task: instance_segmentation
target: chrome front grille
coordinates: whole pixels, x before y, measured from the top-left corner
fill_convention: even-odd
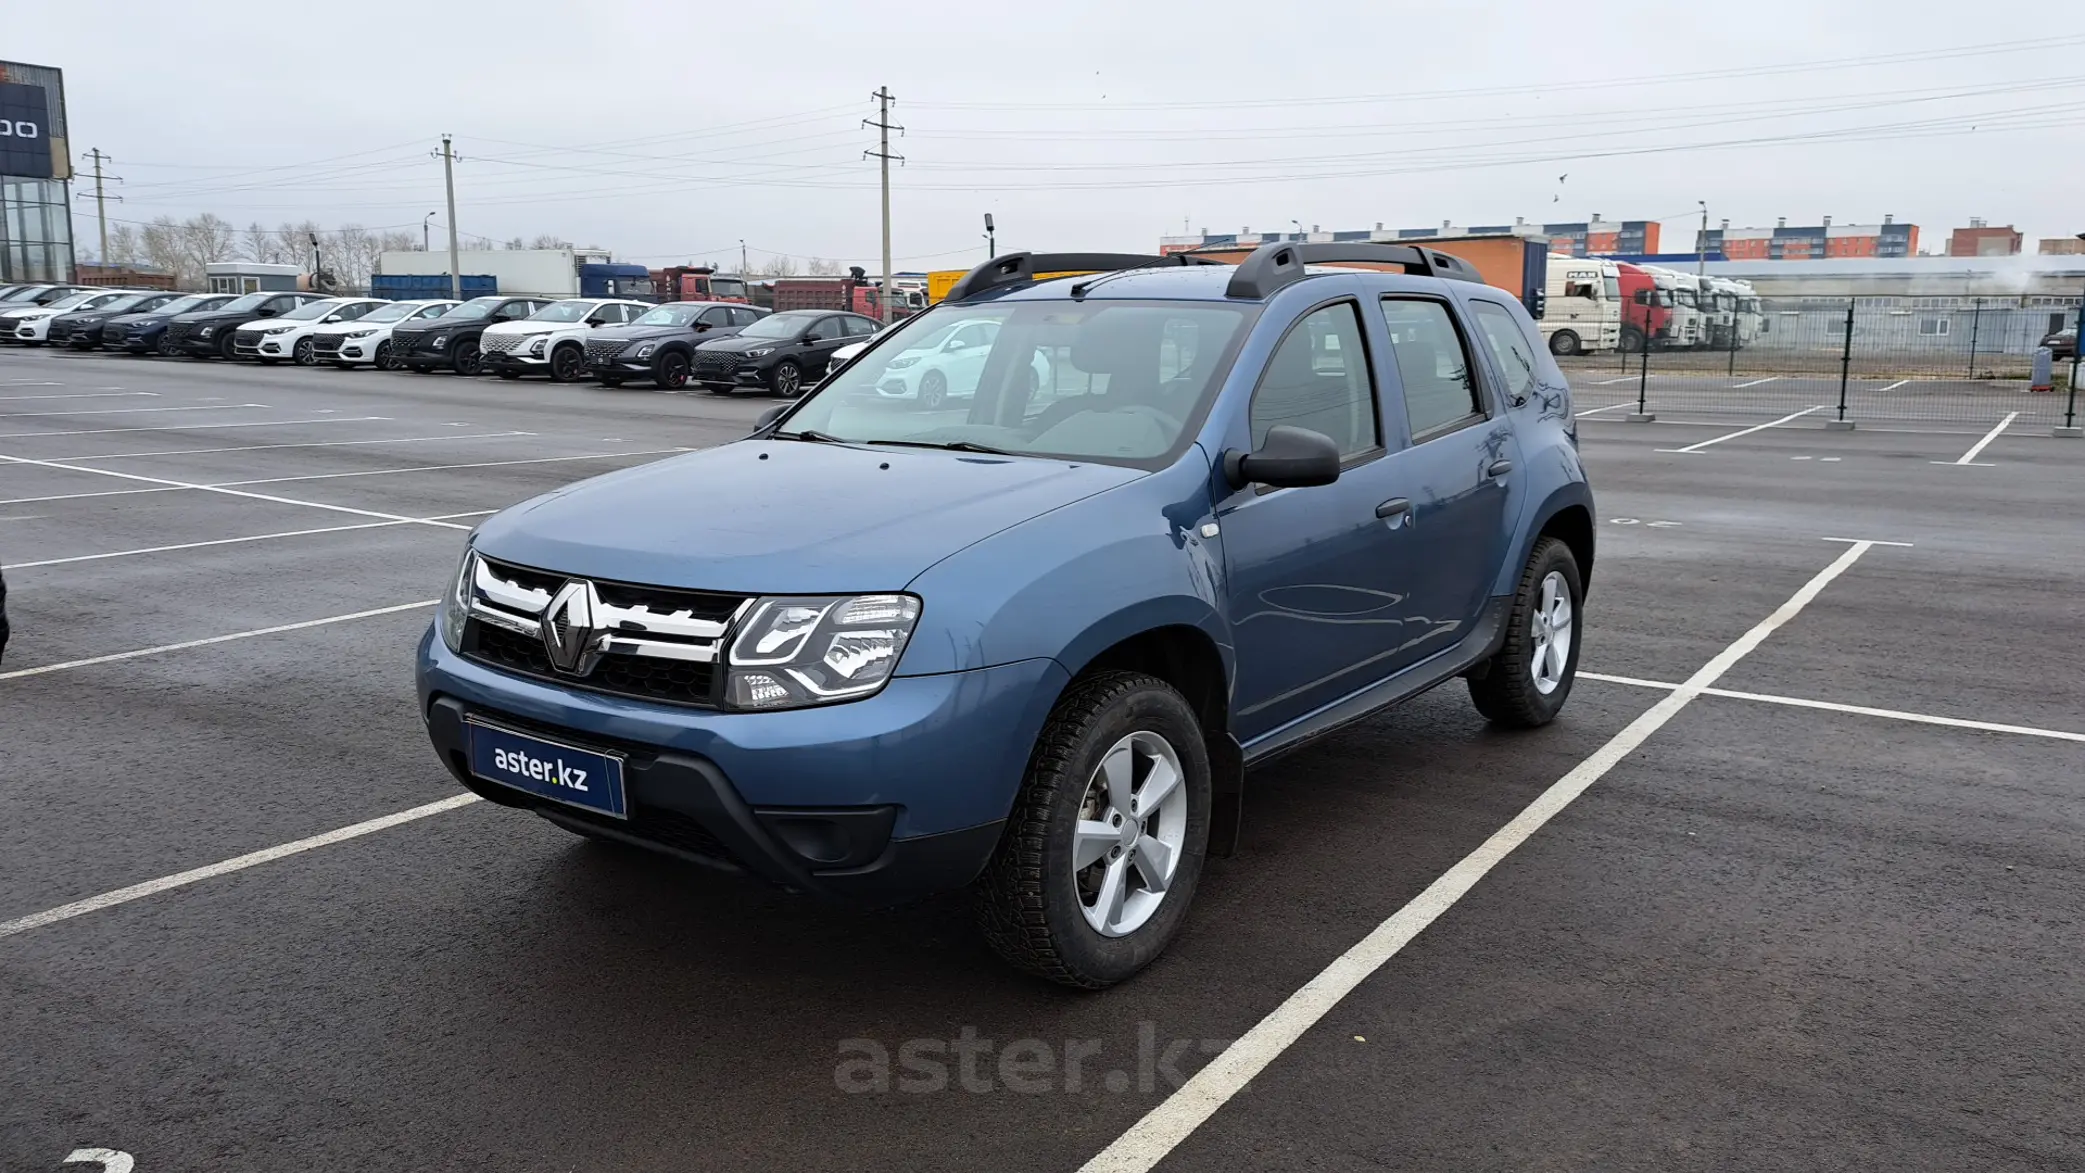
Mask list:
[[[60,320],[53,320],[47,330],[47,340],[53,343],[69,341],[74,333],[74,324]]]
[[[741,364],[743,356],[737,352],[723,351],[697,350],[694,357],[693,372],[697,378],[730,379]]]
[[[315,356],[322,357],[337,356],[342,348],[345,336],[336,334],[319,334],[312,337],[312,352]]]
[[[747,596],[662,588],[572,578],[478,558],[472,575],[464,654],[486,665],[580,688],[655,701],[708,707],[715,705],[716,669],[723,657],[726,634],[753,599]]]
[[[520,348],[524,342],[530,341],[534,336],[527,336],[511,334],[493,335],[488,332],[481,336],[480,349],[482,353],[491,354],[512,352]]]
[[[629,344],[626,340],[616,339],[591,339],[587,342],[585,356],[589,364],[604,364],[614,361]]]
[[[179,344],[187,339],[194,329],[194,325],[190,323],[172,322],[167,325],[164,335],[170,345]]]

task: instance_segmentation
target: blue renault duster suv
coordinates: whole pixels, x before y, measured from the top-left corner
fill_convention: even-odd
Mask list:
[[[477,529],[418,658],[420,700],[437,753],[464,787],[572,830],[838,897],[883,902],[969,887],[985,937],[1012,964],[1058,982],[1095,989],[1127,978],[1158,955],[1185,919],[1206,859],[1238,839],[1246,768],[1458,676],[1493,723],[1528,728],[1554,719],[1572,688],[1595,527],[1566,385],[1524,307],[1450,256],[1411,247],[1272,244],[1233,267],[1194,257],[1010,254],[971,271],[938,307],[889,332],[800,402],[774,409],[749,439],[571,485],[496,515]],[[971,397],[932,409],[876,394],[887,365],[918,336],[971,320],[995,324]]]

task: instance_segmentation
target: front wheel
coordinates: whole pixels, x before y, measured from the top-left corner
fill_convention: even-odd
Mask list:
[[[1572,550],[1560,540],[1544,537],[1535,544],[1519,585],[1507,623],[1507,634],[1501,650],[1468,679],[1474,706],[1491,722],[1508,727],[1531,728],[1547,724],[1555,718],[1570,693],[1579,661],[1578,618],[1582,603],[1581,575]]]
[[[173,357],[177,354],[173,339],[163,332],[157,339],[154,345],[155,352],[162,357]]]
[[[1078,682],[1058,701],[1038,740],[1003,836],[974,890],[978,923],[987,941],[1006,961],[1027,972],[1069,986],[1098,990],[1127,979],[1157,958],[1184,922],[1206,855],[1212,790],[1211,769],[1199,721],[1183,697],[1163,680],[1128,672],[1102,672]]]
[[[785,398],[794,398],[800,393],[802,377],[800,367],[792,360],[782,360],[773,370],[770,377],[770,386],[774,393]]]
[[[392,350],[392,344],[387,340],[378,344],[373,354],[373,364],[378,370],[393,371],[399,369],[400,364]]]
[[[585,374],[585,361],[583,348],[568,344],[554,349],[549,362],[549,374],[551,381],[561,383],[576,381]]]
[[[1631,328],[1626,328],[1621,332],[1620,348],[1623,352],[1632,354],[1641,352],[1645,345],[1645,338],[1641,331]]]
[[[1570,356],[1581,352],[1581,340],[1572,330],[1558,330],[1549,337],[1549,348],[1555,356]]]
[[[918,394],[918,403],[923,410],[935,410],[941,406],[947,396],[947,382],[945,377],[939,370],[931,370],[922,374]]]
[[[460,345],[452,355],[452,368],[457,375],[474,376],[483,370],[483,353],[475,342]]]
[[[654,384],[661,389],[677,389],[685,386],[690,372],[690,362],[688,356],[677,350],[669,350],[660,356],[655,365]]]
[[[220,338],[217,348],[218,356],[228,361],[236,360],[237,356],[235,341],[229,332]]]
[[[306,338],[298,341],[293,348],[293,361],[299,366],[311,366],[316,364],[314,339]]]

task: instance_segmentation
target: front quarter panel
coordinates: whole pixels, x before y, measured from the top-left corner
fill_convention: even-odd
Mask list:
[[[1009,528],[948,557],[919,575],[907,589],[923,598],[922,626],[904,653],[898,675],[920,675],[984,667],[1035,658],[1055,659],[1073,674],[1110,645],[1152,628],[1177,625],[1201,628],[1216,644],[1229,670],[1231,639],[1218,602],[1223,592],[1221,540],[1200,537],[1201,526],[1212,521],[1208,457],[1193,446],[1174,466]]]

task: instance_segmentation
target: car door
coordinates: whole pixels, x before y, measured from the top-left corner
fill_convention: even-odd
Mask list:
[[[1342,456],[1342,475],[1330,485],[1278,489],[1256,486],[1234,495],[1220,512],[1230,613],[1237,660],[1234,712],[1239,737],[1249,743],[1382,678],[1387,663],[1406,642],[1407,580],[1412,559],[1407,516],[1383,516],[1380,506],[1395,495],[1389,484],[1380,402],[1359,300],[1344,298],[1314,308],[1289,327],[1258,380],[1249,408],[1250,444],[1257,450],[1271,427],[1286,424],[1332,437]]]
[[[733,332],[734,316],[728,307],[712,307],[701,312],[692,324],[695,332],[698,336],[711,337],[723,337]]]
[[[1384,462],[1396,500],[1404,502],[1409,553],[1405,582],[1409,593],[1407,640],[1389,666],[1401,668],[1450,648],[1480,620],[1496,579],[1512,519],[1506,516],[1517,451],[1509,421],[1481,377],[1475,346],[1453,304],[1437,297],[1391,295],[1380,298],[1377,307],[1388,335],[1395,394],[1385,397],[1405,432],[1405,446]]]
[[[805,375],[813,378],[822,376],[829,364],[831,354],[843,343],[845,336],[841,318],[835,315],[822,318],[815,322],[805,334],[802,361]]]

